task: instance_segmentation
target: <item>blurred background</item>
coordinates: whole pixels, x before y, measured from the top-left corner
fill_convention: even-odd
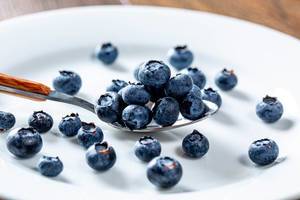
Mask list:
[[[0,0],[0,20],[9,18],[20,15],[42,11],[47,10],[79,6],[102,5],[143,5],[162,6],[182,8],[211,12],[234,17],[243,19],[268,26],[296,37],[300,39],[300,0]]]

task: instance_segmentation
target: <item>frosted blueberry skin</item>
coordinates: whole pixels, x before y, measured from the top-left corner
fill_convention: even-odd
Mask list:
[[[118,94],[119,90],[120,90],[128,85],[128,83],[122,80],[116,79],[117,80],[112,80],[111,84],[108,87],[107,85],[106,91],[111,92],[117,92]]]
[[[59,73],[60,75],[53,80],[53,87],[54,87],[56,91],[64,93],[70,95],[74,95],[78,93],[82,85],[82,81],[80,77],[77,73],[70,71],[59,71]]]
[[[40,133],[45,133],[49,131],[52,128],[53,124],[53,118],[47,113],[43,111],[35,111],[29,118],[28,122],[29,126],[33,127],[35,129]]]
[[[185,74],[180,74],[180,73],[170,79],[167,83],[165,88],[165,92],[167,96],[169,96],[179,99],[183,97],[191,90],[193,86],[193,82],[191,77]]]
[[[152,115],[150,110],[148,107],[137,105],[129,105],[123,110],[122,115],[122,121],[124,122],[125,126],[132,130],[137,129],[142,129],[146,127],[151,121],[152,119]]]
[[[215,83],[221,90],[226,91],[232,90],[236,85],[237,85],[238,81],[237,77],[233,71],[234,70],[230,70],[224,69],[216,75],[215,79]]]
[[[120,119],[123,107],[124,107],[124,103],[121,96],[117,93],[113,92],[107,92],[99,97],[97,104],[95,108],[95,111],[99,119],[100,119],[105,122],[109,123],[113,123],[118,121]],[[123,90],[122,88],[119,92]]]
[[[152,110],[153,116],[154,121],[158,124],[162,126],[169,126],[173,124],[177,121],[179,114],[180,110],[179,109],[179,105],[175,98],[169,97],[165,97],[160,99],[155,103],[155,105]]]
[[[188,75],[192,78],[194,84],[198,86],[201,89],[203,89],[206,83],[206,77],[204,73],[200,70],[197,68],[188,67],[187,69],[183,70],[182,74],[183,73],[184,73]]]
[[[201,96],[199,96],[197,92],[194,91],[196,90],[191,90],[183,99],[180,103],[180,111],[183,117],[190,120],[196,120],[202,117],[206,112],[208,108],[206,106],[203,102]]]
[[[138,80],[143,84],[146,86],[154,87],[156,88],[160,88],[164,86],[168,81],[171,75],[171,72],[169,68],[166,64],[161,61],[154,60],[150,60],[150,61],[144,63],[139,67],[138,74]]]
[[[10,129],[15,125],[16,121],[16,120],[15,116],[11,113],[8,112],[0,111],[0,132],[3,131],[9,130]]]
[[[134,149],[135,154],[137,158],[144,162],[148,162],[152,160],[154,158],[160,155],[161,151],[161,146],[160,142],[156,139],[150,136],[143,136],[145,137],[141,137],[135,144]]]
[[[107,42],[109,43],[103,43],[103,44],[96,47],[95,53],[98,59],[104,63],[104,64],[109,65],[114,63],[118,56],[118,51],[117,47],[113,45],[114,44]]]
[[[81,127],[81,121],[78,114],[73,113],[71,114],[66,116],[62,118],[62,119],[59,124],[59,129],[62,134],[68,137],[72,137],[78,134],[78,132]]]
[[[259,118],[263,121],[267,123],[273,123],[277,121],[282,117],[283,113],[283,106],[281,102],[276,98],[275,97],[271,97],[267,95],[267,96],[263,98],[262,102],[258,103],[256,107],[256,113]]]
[[[202,157],[208,152],[209,148],[209,143],[207,138],[202,134],[196,130],[193,130],[193,132],[185,137],[182,142],[182,148],[186,155],[193,158],[200,158]]]
[[[211,88],[206,88],[208,89],[204,89],[202,95],[202,99],[205,100],[215,103],[218,107],[221,107],[222,103],[222,99],[219,93]]]
[[[43,143],[42,139],[40,135],[34,128],[30,127],[26,128],[23,128],[14,130],[8,134],[6,144],[8,149],[11,153],[17,157],[22,158],[28,158],[32,157],[38,153],[42,149]]]
[[[147,167],[147,177],[150,182],[154,185],[160,188],[170,188],[176,185],[180,180],[182,176],[183,172],[181,164],[176,160],[172,158],[168,157],[158,157],[151,160]]]
[[[116,155],[115,151],[113,147],[109,146],[107,142],[103,142],[101,143],[96,143],[89,147],[86,153],[86,160],[89,166],[93,169],[99,171],[105,171],[111,168],[115,164],[116,160]]]
[[[92,145],[97,142],[102,142],[103,138],[103,133],[101,129],[93,123],[90,123],[82,122],[82,125],[78,132],[77,137],[77,139],[80,145],[87,149],[88,148]]]
[[[182,70],[182,69],[186,68],[192,64],[193,60],[194,57],[192,52],[190,51],[186,45],[182,45],[184,46],[177,46],[169,50],[168,54],[168,58],[169,62],[172,66],[178,70]]]
[[[266,165],[273,163],[277,158],[279,153],[279,148],[277,144],[272,140],[268,139],[263,139],[253,142],[250,146],[248,152],[249,157],[255,164],[263,166]]]
[[[150,99],[150,95],[143,85],[139,83],[135,84],[131,83],[131,84],[122,89],[122,98],[125,103],[128,104],[145,105]]]
[[[38,164],[38,169],[41,174],[48,177],[55,177],[59,175],[63,170],[64,167],[62,161],[57,157],[43,156],[39,159]]]
[[[139,80],[139,76],[138,78],[139,74],[139,71],[141,67],[142,65],[143,67],[144,62],[140,63],[134,70],[134,74],[133,72],[134,77],[138,82]]]

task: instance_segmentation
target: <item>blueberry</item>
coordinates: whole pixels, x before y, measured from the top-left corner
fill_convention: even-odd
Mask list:
[[[276,98],[275,97],[271,97],[267,95],[267,96],[263,98],[263,101],[257,104],[256,109],[256,113],[258,117],[262,120],[267,123],[273,123],[277,121],[282,117],[283,113],[283,106],[281,102]]]
[[[124,107],[124,103],[121,96],[117,93],[113,92],[107,92],[99,97],[97,104],[95,108],[95,111],[98,117],[103,121],[108,123],[112,123],[116,122],[120,119],[123,107]],[[119,91],[119,92],[123,90],[123,89]]]
[[[96,47],[96,51],[95,51],[97,58],[103,62],[103,63],[108,65],[114,63],[118,56],[118,49],[112,44],[108,42],[109,43],[103,43],[103,44]]]
[[[196,92],[195,94],[195,90],[191,90],[183,99],[180,104],[180,111],[183,117],[190,120],[196,120],[200,118],[206,113],[207,109],[206,105],[203,102],[201,96]]]
[[[139,72],[140,69],[142,65],[143,66],[144,63],[145,62],[141,63],[134,69],[134,74],[133,72],[134,77],[138,82],[139,80],[139,76],[138,78],[139,74],[138,76]]]
[[[147,90],[150,95],[150,101],[155,102],[161,98],[162,98],[166,96],[165,93],[164,87],[158,88],[153,87],[149,86],[145,86],[146,91]]]
[[[111,86],[110,84],[106,89],[106,91],[117,92],[118,94],[119,90],[120,90],[128,85],[128,83],[122,80],[116,79],[117,80],[112,80]]]
[[[219,93],[211,88],[208,88],[203,90],[202,99],[205,100],[215,103],[217,105],[219,106],[217,107],[221,107],[222,103],[222,99]]]
[[[38,164],[38,169],[41,174],[48,177],[55,177],[59,175],[63,170],[63,164],[59,158],[59,157],[42,156],[39,161]]]
[[[202,71],[197,68],[188,67],[187,69],[183,70],[183,74],[184,73],[188,75],[192,78],[194,84],[198,86],[201,89],[203,89],[206,83],[206,77]]]
[[[202,93],[200,89],[197,85],[194,84],[192,87],[192,88],[187,95],[192,95],[199,98],[202,98]]]
[[[238,80],[237,77],[233,71],[234,70],[230,70],[224,69],[222,71],[218,73],[215,79],[215,82],[216,84],[221,90],[226,91],[232,90],[237,84]]]
[[[48,113],[41,111],[35,111],[30,117],[28,121],[29,126],[33,127],[35,129],[40,133],[45,133],[49,131],[52,128],[53,124],[53,119]]]
[[[86,160],[89,166],[95,170],[100,171],[104,171],[109,169],[115,164],[116,160],[116,155],[115,151],[113,147],[109,146],[107,142],[103,142],[101,143],[96,143],[89,147],[86,153]]]
[[[140,159],[141,161],[148,162],[152,160],[154,158],[160,155],[161,151],[161,147],[160,142],[156,139],[150,136],[146,136],[142,137],[135,143],[134,150],[136,157]]]
[[[277,158],[279,153],[279,149],[277,144],[272,140],[268,139],[262,139],[254,142],[250,145],[248,152],[249,157],[251,160],[252,161],[258,165],[262,165],[262,166],[270,164],[274,162]]]
[[[147,91],[143,85],[138,83],[136,84],[131,83],[131,84],[125,87],[122,91],[122,98],[125,103],[128,104],[145,105],[150,99],[150,95]]]
[[[80,77],[77,73],[70,71],[59,71],[60,75],[53,80],[53,87],[54,87],[56,91],[64,93],[69,95],[73,95],[77,94],[80,89],[82,85],[82,81]]]
[[[81,121],[78,114],[73,113],[71,114],[66,116],[62,118],[62,119],[59,124],[59,129],[62,134],[68,137],[71,137],[77,135],[78,132],[81,127]]]
[[[174,98],[170,97],[165,97],[161,99],[160,99],[156,102],[154,107],[152,111],[153,113],[153,118],[156,123],[162,126],[169,126],[173,124],[177,121],[179,114],[180,110],[179,109],[179,105],[177,101]]]
[[[159,157],[155,158],[148,164],[147,169],[147,177],[150,182],[156,186],[162,188],[168,188],[172,187],[177,184],[180,180],[182,176],[183,173],[181,164],[176,160],[172,158],[168,157]]]
[[[154,87],[156,88],[160,88],[164,86],[168,81],[170,77],[171,73],[169,67],[161,61],[154,60],[150,60],[150,61],[143,63],[140,67],[138,73],[138,80],[143,84],[146,86]]]
[[[188,49],[189,48],[185,45],[181,46],[177,46],[168,51],[168,55],[169,63],[178,70],[184,69],[185,68],[189,66],[190,66],[193,61],[193,53]]]
[[[167,96],[170,96],[178,99],[183,97],[184,96],[191,90],[193,86],[193,82],[191,77],[185,74],[180,74],[180,73],[173,77],[171,78],[166,85],[165,90]]]
[[[193,158],[200,158],[202,157],[208,152],[209,148],[209,143],[207,138],[202,134],[196,130],[192,130],[194,131],[186,136],[185,137],[182,142],[182,148],[186,155]]]
[[[6,144],[9,151],[14,155],[21,158],[27,158],[32,157],[36,154],[42,149],[43,143],[42,139],[40,135],[34,128],[30,127],[27,128],[15,129],[7,135],[7,142]]]
[[[126,126],[127,127],[132,130],[135,129],[142,129],[146,127],[151,121],[151,112],[149,108],[144,106],[136,105],[129,105],[123,110],[122,115],[122,119],[124,123]]]
[[[0,112],[0,132],[3,131],[9,130],[10,129],[15,125],[16,121],[15,117],[12,113],[1,111]]]
[[[79,144],[85,148],[89,148],[92,145],[97,142],[102,142],[103,138],[103,133],[101,129],[102,128],[97,127],[94,123],[90,123],[82,122],[82,125],[78,132],[77,137]]]

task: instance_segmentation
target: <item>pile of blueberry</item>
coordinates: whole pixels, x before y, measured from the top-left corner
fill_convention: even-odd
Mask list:
[[[176,122],[180,113],[185,119],[196,120],[203,116],[207,108],[203,100],[211,101],[221,107],[222,99],[219,93],[211,88],[204,89],[206,82],[206,77],[199,69],[189,67],[193,61],[193,53],[185,46],[177,46],[168,52],[169,63],[176,69],[182,71],[171,78],[171,69],[163,61],[151,60],[140,64],[133,73],[138,83],[132,83],[121,80],[113,80],[107,88],[107,92],[98,99],[95,110],[99,118],[105,122],[112,123],[118,123],[131,129],[144,129],[153,119],[159,126],[170,126]],[[105,171],[113,167],[117,158],[114,148],[104,141],[104,135],[101,128],[92,123],[83,122],[75,112],[62,118],[58,126],[59,130],[64,137],[77,137],[78,144],[86,149],[86,163],[93,169],[99,171]],[[148,162],[147,171],[147,179],[155,185],[162,188],[170,188],[179,182],[183,173],[182,165],[173,158],[160,155],[162,147],[158,140],[150,136],[143,136],[136,143],[134,147],[134,154],[141,161]],[[51,115],[43,111],[36,111],[28,118],[28,126],[12,130],[7,137],[7,149],[15,156],[21,158],[29,158],[37,154],[43,148],[43,140],[41,135],[50,131],[54,123]],[[273,140],[267,139],[261,139],[252,143],[249,148],[248,153],[250,160],[259,165],[269,165],[277,159],[279,152],[279,148]],[[186,156],[193,158],[201,158],[209,151],[209,140],[196,129],[182,139],[182,150]],[[263,122],[270,123],[278,121],[283,113],[283,106],[277,98],[266,96],[256,107],[256,114]],[[59,71],[60,75],[53,80],[53,86],[57,91],[71,95],[77,94],[81,88],[82,82],[80,77],[77,73],[70,71]],[[37,164],[37,168],[42,175],[52,177],[59,175],[63,170],[63,164],[59,157],[52,157],[43,155]],[[237,84],[238,80],[233,71],[225,69],[218,73],[215,79],[215,84],[223,91],[232,90]],[[112,64],[118,56],[118,49],[110,43],[106,43],[96,48],[96,57],[107,65]],[[0,110],[0,131],[4,132],[12,128],[15,124],[16,120],[13,114]],[[154,104],[151,110],[149,104]]]

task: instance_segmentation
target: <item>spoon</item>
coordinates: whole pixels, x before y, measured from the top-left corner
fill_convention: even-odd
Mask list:
[[[90,111],[95,114],[95,105],[85,100],[78,97],[69,95],[59,92],[52,90],[48,86],[41,83],[12,76],[6,74],[0,73],[0,92],[13,95],[20,97],[25,98],[36,101],[44,101],[48,100],[60,102],[75,105]],[[139,132],[147,133],[148,132],[155,132],[169,130],[185,126],[196,123],[205,119],[211,116],[217,112],[219,108],[216,104],[204,100],[205,103],[208,109],[204,115],[200,118],[196,120],[188,120],[180,116],[177,121],[173,125],[164,127],[156,124],[152,122],[146,128],[138,130],[131,130],[125,127],[118,123],[108,124],[111,126],[122,131]]]

